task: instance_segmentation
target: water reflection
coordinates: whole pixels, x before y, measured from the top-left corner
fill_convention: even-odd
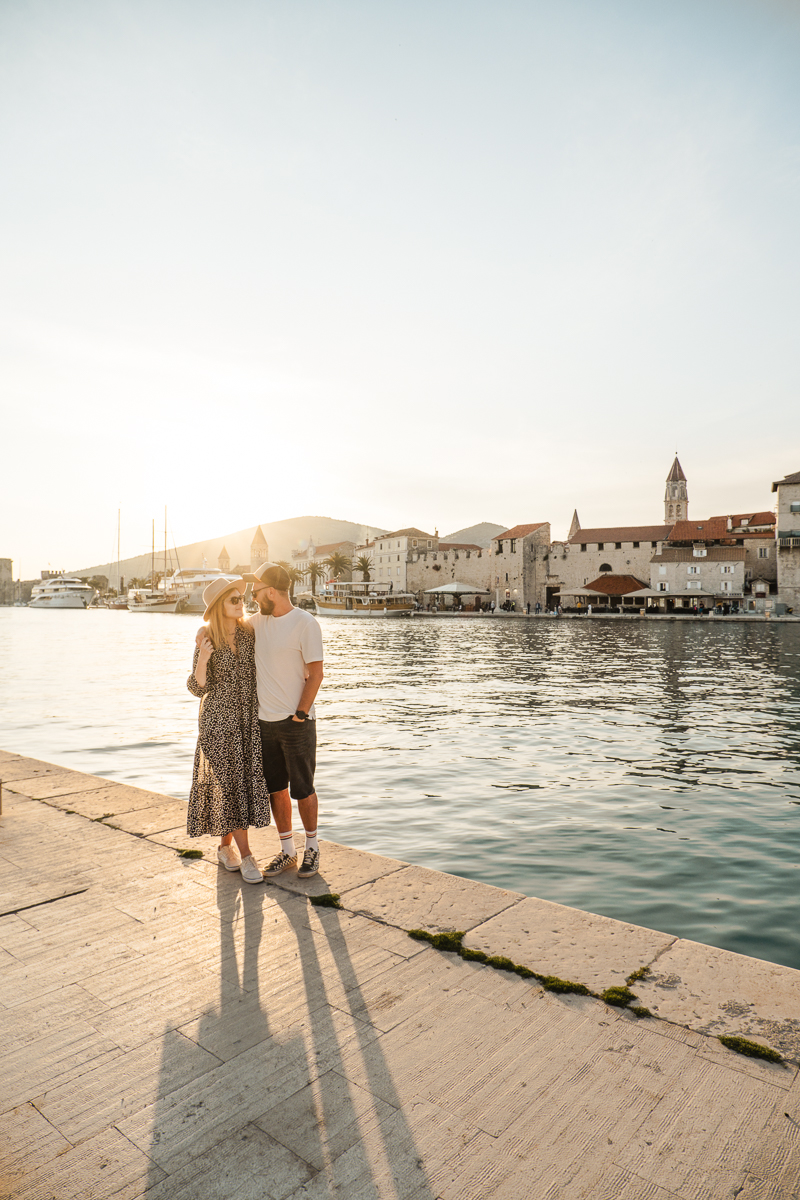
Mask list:
[[[325,835],[346,843],[800,967],[798,868],[800,805],[800,627],[690,622],[468,621],[352,622],[323,620],[328,667],[321,703],[319,782]],[[184,687],[196,618],[0,610],[0,709],[8,748],[186,797],[198,714]]]

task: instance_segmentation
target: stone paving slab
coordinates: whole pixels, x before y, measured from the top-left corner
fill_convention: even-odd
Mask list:
[[[474,929],[464,938],[464,945],[491,955],[504,956],[543,975],[552,975],[584,984],[594,991],[625,984],[626,978],[641,967],[650,963],[677,940],[674,936],[534,898],[526,898]]]
[[[800,1060],[800,971],[680,938],[656,962],[647,978],[636,983],[636,990],[643,1004],[665,1019],[708,1034],[740,1034],[773,1047],[795,1060]]]
[[[305,886],[292,874],[252,887],[210,859],[181,860],[154,827],[174,820],[176,800],[139,802],[141,791],[84,776],[95,786],[35,799],[8,790],[0,830],[0,887],[19,911],[0,919],[0,991],[5,1051],[0,1083],[0,1196],[23,1200],[127,1200],[535,1200],[798,1200],[800,1189],[800,1080],[796,1067],[743,1058],[720,1046],[715,1021],[792,1048],[800,1007],[795,972],[391,860],[325,843],[326,876]],[[563,977],[583,974],[605,986],[649,959],[653,973],[635,989],[657,1016],[641,1019],[590,997],[552,994],[536,983],[435,949],[406,935],[414,927],[467,929],[470,943]],[[110,786],[133,818],[127,831],[66,811],[76,797],[108,797]],[[45,844],[57,889],[23,910]],[[342,909],[315,908],[306,901],[312,886],[341,894]],[[264,859],[276,844],[272,827],[252,836]],[[0,750],[0,768],[15,770],[15,757]]]
[[[519,903],[523,898],[520,894],[458,877],[447,875],[417,866],[405,865],[402,869],[346,893],[346,906],[350,910],[404,929],[420,928],[432,932],[473,929],[498,913]]]

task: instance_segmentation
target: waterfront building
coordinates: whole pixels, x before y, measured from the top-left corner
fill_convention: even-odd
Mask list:
[[[677,607],[690,608],[701,603],[707,608],[722,604],[729,604],[735,608],[741,607],[744,597],[745,571],[745,550],[741,547],[698,543],[688,546],[666,546],[651,559],[650,588],[659,594],[655,602],[667,611],[672,611]]]
[[[341,542],[316,546],[312,539],[304,550],[298,549],[292,553],[292,566],[305,575],[312,563],[324,567],[327,572],[325,579],[329,576],[330,572],[325,564],[333,554],[338,553],[351,560],[357,556],[357,546],[355,542],[346,540]],[[341,582],[352,582],[353,575],[352,570],[347,570],[339,576]]]
[[[777,584],[779,601],[792,609],[795,614],[800,613],[800,470],[772,483],[772,492],[777,494]]]
[[[260,566],[269,561],[269,547],[260,525],[256,529],[251,543],[249,564],[236,564],[232,573],[236,575],[242,575],[256,571]],[[230,559],[224,545],[218,559],[219,569],[226,572],[230,570]],[[222,563],[223,556],[227,560],[228,566],[223,568]],[[206,565],[204,556],[203,565],[204,569]]]
[[[473,543],[444,542],[436,537],[432,548],[412,548],[407,552],[406,575],[406,590],[415,593],[421,603],[430,603],[431,597],[425,595],[426,590],[450,583],[468,584],[480,589],[489,589],[491,569],[491,555],[489,551]]]
[[[12,568],[13,560],[6,558],[0,558],[0,605],[5,606],[13,605],[14,601],[14,596],[13,573]]]
[[[672,571],[662,572],[677,584],[681,593],[696,591],[700,582],[717,603],[734,602],[736,606],[755,611],[764,611],[768,595],[777,591],[777,569],[775,535],[775,513],[763,512],[712,517],[706,520],[689,520],[676,522],[670,533],[664,553],[671,552],[659,560],[659,568],[673,562],[684,562],[686,578],[680,578]],[[713,569],[705,569],[704,563],[717,564]],[[674,549],[682,552],[678,557],[671,556]],[[710,554],[701,554],[705,548]]]
[[[564,602],[571,607],[588,609],[589,605],[600,608],[606,606],[639,609],[648,602],[639,594],[649,586],[633,575],[624,575],[604,574],[586,585],[570,593],[563,591]]]
[[[558,588],[565,594],[586,586],[601,575],[633,576],[638,579],[650,580],[650,563],[654,555],[660,554],[673,528],[670,524],[582,528],[574,528],[578,521],[576,513],[573,519],[573,530],[567,542],[553,544],[550,589],[553,596]]]
[[[525,610],[529,603],[533,610],[538,602],[542,607],[549,606],[553,598],[548,589],[549,562],[551,546],[551,530],[549,521],[517,525],[496,536],[492,541],[491,580],[488,586],[495,594],[495,602],[499,606],[509,603],[518,611]]]
[[[218,557],[218,566],[220,570],[226,573],[230,571],[230,556],[224,544]]]

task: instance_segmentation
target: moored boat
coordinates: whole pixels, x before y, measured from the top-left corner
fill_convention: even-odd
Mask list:
[[[74,577],[56,576],[34,585],[28,607],[35,608],[57,608],[86,609],[96,595],[95,590],[81,579]]]
[[[383,584],[372,582],[336,582],[314,596],[317,615],[344,617],[397,617],[410,615],[416,608],[416,599],[412,593],[392,592]]]

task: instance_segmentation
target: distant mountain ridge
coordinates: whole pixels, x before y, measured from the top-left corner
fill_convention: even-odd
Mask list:
[[[344,541],[352,541],[358,544],[387,532],[380,528],[322,516],[301,516],[271,523],[261,521],[261,528],[268,544],[270,560],[291,560],[291,553],[302,544],[311,541],[321,546]],[[181,567],[202,567],[204,559],[208,567],[217,567],[220,552],[224,546],[228,553],[232,570],[237,565],[249,565],[251,543],[258,525],[179,547],[177,555]],[[147,577],[151,568],[151,553],[147,552],[121,560],[120,571],[125,580]],[[113,584],[117,574],[117,562],[113,561],[68,571],[72,575],[106,575]],[[163,571],[163,544],[161,550],[156,546],[155,561],[157,573]],[[171,545],[169,551],[171,570],[176,569],[176,551]]]
[[[485,548],[489,547],[493,538],[502,533],[509,527],[505,525],[499,525],[488,522],[484,522],[441,537],[440,541],[451,542],[471,543]]]

